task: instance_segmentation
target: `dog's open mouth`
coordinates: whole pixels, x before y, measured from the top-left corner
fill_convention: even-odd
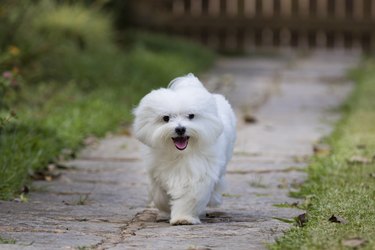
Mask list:
[[[180,137],[176,137],[172,138],[175,145],[178,150],[182,150],[186,149],[187,145],[188,147],[188,143],[189,137],[187,136],[178,136]]]

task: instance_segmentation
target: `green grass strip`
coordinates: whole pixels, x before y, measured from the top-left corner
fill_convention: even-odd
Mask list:
[[[309,178],[299,193],[302,197],[308,197],[309,201],[305,208],[310,219],[304,227],[294,227],[276,242],[270,249],[351,249],[355,248],[366,249],[375,249],[375,163],[374,159],[375,151],[375,65],[374,61],[367,61],[362,67],[354,72],[353,76],[357,84],[351,98],[343,107],[344,118],[338,124],[334,132],[327,140],[334,150],[329,156],[315,159],[308,169]],[[333,215],[338,216],[347,223],[335,223],[328,220]]]

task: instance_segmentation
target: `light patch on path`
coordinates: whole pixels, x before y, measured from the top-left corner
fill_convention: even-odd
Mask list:
[[[16,240],[16,244],[1,244],[0,249],[67,249],[88,247],[94,249],[261,249],[293,225],[283,222],[304,212],[297,209],[276,207],[277,204],[301,202],[288,196],[288,192],[297,188],[305,178],[306,159],[313,154],[312,145],[331,131],[333,122],[339,118],[337,107],[345,100],[353,85],[345,79],[346,70],[358,63],[358,55],[334,53],[316,53],[302,57],[292,55],[267,58],[239,58],[221,59],[204,80],[209,88],[225,94],[235,108],[238,116],[238,136],[233,159],[228,167],[227,180],[228,186],[222,207],[208,210],[200,225],[188,226],[170,226],[165,218],[158,217],[157,210],[148,207],[146,172],[142,163],[142,146],[133,138],[127,135],[109,137],[82,151],[77,159],[63,164],[69,168],[60,170],[62,177],[51,182],[37,181],[33,184],[34,190],[26,203],[0,201],[0,237]]]

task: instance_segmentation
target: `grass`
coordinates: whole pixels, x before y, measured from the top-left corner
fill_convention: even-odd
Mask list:
[[[106,132],[115,130],[121,125],[131,123],[131,110],[145,93],[160,86],[165,86],[174,77],[191,72],[199,72],[209,65],[213,58],[212,54],[197,46],[177,41],[181,47],[186,47],[188,52],[193,48],[202,56],[194,58],[190,55],[186,55],[184,50],[174,51],[156,51],[143,46],[142,48],[135,46],[127,58],[126,64],[129,68],[124,68],[121,79],[125,82],[121,85],[116,83],[116,79],[108,78],[105,84],[100,84],[89,91],[82,89],[81,85],[73,80],[61,86],[53,82],[41,83],[37,86],[28,87],[24,89],[23,98],[27,100],[17,105],[16,111],[18,117],[15,121],[0,129],[0,199],[8,199],[14,196],[29,180],[29,174],[46,166],[48,162],[55,160],[63,149],[69,149],[76,150],[82,146],[82,141],[88,136],[103,136]]]
[[[0,244],[15,244],[16,242],[16,240],[12,239],[7,239],[0,237]]]
[[[258,178],[258,179],[250,181],[249,184],[251,187],[258,188],[266,188],[269,186],[264,183],[263,182],[261,178]]]
[[[198,73],[208,67],[213,61],[214,57],[213,53],[198,45],[181,40],[153,34],[132,31],[122,34],[121,44],[115,43],[110,17],[96,9],[92,9],[79,4],[56,4],[51,1],[39,1],[35,4],[17,4],[12,1],[7,1],[0,18],[0,29],[6,35],[0,38],[0,199],[11,199],[18,195],[23,186],[30,183],[30,175],[46,167],[48,163],[57,161],[63,151],[75,151],[82,147],[84,139],[90,136],[102,137],[109,131],[115,131],[123,125],[130,125],[132,118],[131,111],[143,95],[152,89],[167,85],[169,81],[175,77],[191,72]],[[9,81],[4,76],[5,71],[18,81],[13,90]],[[8,120],[10,110],[17,115]]]
[[[276,244],[270,246],[271,249],[347,249],[351,248],[370,249],[375,249],[375,163],[373,159],[375,152],[375,65],[374,60],[370,60],[352,74],[357,83],[356,88],[350,99],[343,107],[344,118],[338,124],[333,134],[327,139],[327,143],[332,147],[333,151],[330,155],[322,157],[316,157],[308,169],[309,176],[307,181],[302,187],[299,193],[300,197],[308,197],[309,201],[304,204],[310,218],[305,227],[294,227],[282,237],[277,240]],[[333,223],[328,220],[333,215],[338,216],[344,219],[348,223]],[[357,158],[366,160],[351,161],[353,155]]]

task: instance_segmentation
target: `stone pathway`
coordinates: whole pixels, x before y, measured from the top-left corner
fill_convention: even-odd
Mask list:
[[[170,226],[165,219],[158,217],[156,209],[148,207],[146,172],[142,164],[141,145],[127,134],[111,136],[82,151],[77,159],[65,163],[57,169],[62,175],[54,181],[35,181],[28,202],[0,201],[0,237],[15,240],[15,244],[0,244],[0,249],[262,249],[292,225],[282,221],[292,218],[304,212],[293,208],[282,208],[274,205],[301,202],[288,196],[288,192],[298,187],[304,181],[306,161],[312,154],[312,145],[331,131],[332,124],[338,117],[337,108],[350,92],[352,85],[345,77],[346,70],[358,64],[358,56],[324,52],[301,56],[288,55],[265,58],[239,58],[221,59],[206,78],[209,88],[224,93],[235,107],[238,117],[238,138],[233,159],[228,168],[227,177],[228,187],[224,197],[224,204],[219,208],[207,210],[207,215],[202,220],[203,224],[192,226]]]

